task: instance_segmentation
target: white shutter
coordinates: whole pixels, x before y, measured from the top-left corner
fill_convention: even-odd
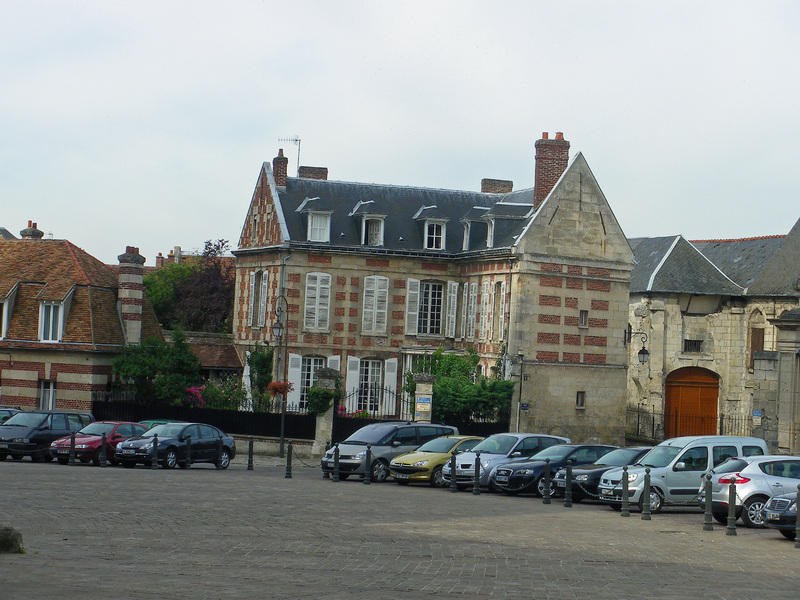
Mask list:
[[[458,283],[454,281],[448,281],[447,286],[447,298],[446,321],[445,337],[454,338],[456,333],[457,300],[458,298]]]
[[[287,394],[287,406],[298,406],[301,398],[302,372],[302,359],[301,355],[289,353],[288,357],[287,380],[293,384],[293,390]]]
[[[255,296],[255,283],[256,275],[254,271],[251,271],[250,274],[249,297],[249,307],[247,321],[248,326],[252,326],[254,321],[254,308]]]
[[[375,292],[375,318],[374,333],[386,333],[387,329],[388,302],[389,288],[389,279],[385,277],[378,277]]]
[[[494,285],[492,283],[491,288],[491,292],[489,304],[488,323],[488,338],[489,340],[493,339],[494,331],[494,314],[495,294],[496,290]]]
[[[376,286],[376,277],[372,276],[364,277],[363,305],[362,306],[362,333],[375,333],[375,308]]]
[[[312,329],[316,327],[317,317],[318,278],[318,274],[314,273],[308,273],[306,279],[305,301],[304,326],[307,329]]]
[[[481,340],[485,340],[487,335],[488,302],[489,300],[489,282],[483,282],[481,288],[481,302],[479,335]]]
[[[268,290],[268,276],[267,272],[262,272],[261,277],[261,287],[259,300],[260,300],[258,319],[258,327],[264,327],[266,320],[266,310]]]
[[[500,341],[504,341],[505,329],[506,305],[506,283],[504,280],[501,284],[500,301],[499,305],[500,313],[498,321],[500,330],[498,333],[498,338]]]
[[[467,335],[467,339],[474,339],[475,333],[475,326],[477,302],[477,282],[473,282],[470,286],[469,306],[468,310]]]
[[[350,399],[350,406],[346,406],[347,412],[352,412],[356,409],[358,401],[357,395],[357,391],[359,387],[359,375],[360,359],[357,357],[349,356],[347,360],[346,389],[345,397]]]
[[[328,357],[327,362],[327,367],[336,371],[340,371],[341,367],[341,356],[335,355]]]
[[[420,293],[420,281],[415,279],[409,278],[407,282],[406,313],[406,335],[417,335],[418,327],[419,297]]]
[[[388,401],[393,401],[396,397],[397,384],[398,360],[396,357],[385,361],[384,366],[385,375],[384,376],[384,386],[388,393],[383,394],[384,400],[384,405],[382,408],[386,413],[390,414],[394,413],[396,407],[392,406],[387,406]],[[403,415],[400,415],[400,419],[407,417]]]
[[[328,329],[329,325],[330,295],[331,291],[331,276],[328,274],[319,274],[317,318],[316,328],[321,329]]]
[[[466,338],[467,332],[468,308],[469,284],[465,283],[463,286],[462,311],[461,334],[461,339]]]

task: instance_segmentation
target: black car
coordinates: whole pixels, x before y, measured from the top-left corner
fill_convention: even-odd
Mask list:
[[[572,465],[580,465],[596,463],[598,459],[608,452],[616,448],[615,446],[582,444],[559,444],[546,449],[532,456],[529,461],[513,463],[499,466],[495,469],[491,477],[494,487],[508,494],[513,495],[524,492],[530,492],[540,495],[545,495],[544,473],[548,458],[551,474],[566,465],[568,460],[573,460]],[[551,481],[551,494],[553,491],[553,486]]]
[[[788,493],[774,496],[767,501],[763,508],[764,524],[768,527],[778,529],[781,534],[786,538],[790,540],[795,540],[796,536],[797,512],[797,492]]]
[[[573,466],[572,483],[572,500],[578,502],[586,498],[598,498],[598,487],[602,474],[612,468],[632,465],[637,463],[653,447],[647,446],[640,447],[618,448],[606,453],[596,462],[592,464]],[[556,495],[563,495],[566,489],[566,468],[560,468],[553,478],[553,485]]]
[[[139,437],[131,438],[117,445],[115,456],[116,460],[126,467],[132,467],[139,463],[148,466],[152,466],[154,436],[158,437],[157,460],[165,470],[177,467],[186,468],[187,448],[190,440],[191,446],[191,463],[217,463],[221,468],[226,469],[235,456],[236,450],[234,438],[226,434],[217,428],[206,424],[181,422],[157,425]]]
[[[0,426],[0,460],[4,460],[9,454],[13,459],[18,460],[25,456],[30,456],[33,461],[52,460],[52,456],[49,451],[50,445],[56,439],[69,435],[74,431],[78,431],[95,420],[90,413],[82,413],[52,410],[19,411]]]
[[[21,411],[19,409],[4,407],[0,407],[0,424],[5,423],[8,419]]]

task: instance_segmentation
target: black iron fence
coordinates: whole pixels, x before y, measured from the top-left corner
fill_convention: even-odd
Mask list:
[[[716,416],[700,415],[673,414],[660,412],[641,407],[628,407],[626,417],[626,438],[633,441],[659,442],[669,438],[687,435],[737,435],[746,436],[755,435],[753,429],[753,418],[745,416],[720,414]]]

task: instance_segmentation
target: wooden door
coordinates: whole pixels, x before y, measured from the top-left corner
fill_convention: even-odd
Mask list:
[[[719,383],[718,377],[712,372],[698,367],[687,367],[673,372],[667,377],[666,388],[664,427],[665,439],[685,435],[715,435],[718,431],[718,405]]]

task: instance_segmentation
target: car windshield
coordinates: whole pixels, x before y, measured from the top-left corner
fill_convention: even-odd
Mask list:
[[[363,427],[346,439],[343,443],[348,444],[364,445],[371,444],[387,443],[398,427],[394,425],[382,424],[374,424]]]
[[[717,474],[737,472],[740,471],[749,465],[749,463],[741,458],[733,457],[716,466],[712,470],[712,472]]]
[[[597,460],[597,464],[600,464],[608,466],[624,466],[629,465],[641,454],[641,450],[625,448],[619,448],[609,452]]]
[[[665,467],[684,449],[676,446],[658,446],[655,447],[643,457],[639,460],[638,464],[649,467]]]
[[[429,441],[422,445],[416,450],[419,452],[444,453],[449,452],[460,440],[451,438],[441,437]]]
[[[36,427],[42,424],[46,419],[48,415],[47,414],[26,412],[20,412],[13,416],[4,423],[4,425],[10,426],[14,425],[19,426],[32,427]]]
[[[104,433],[108,436],[114,428],[114,423],[95,422],[86,426],[79,431],[78,434],[89,435],[101,435]]]
[[[184,427],[183,425],[171,424],[161,424],[163,425],[158,425],[152,428],[143,434],[142,437],[153,437],[157,435],[161,438],[176,437],[180,434]]]
[[[531,457],[533,461],[549,459],[561,459],[573,452],[575,448],[571,446],[561,445],[555,445],[539,452]]]
[[[471,451],[492,454],[508,454],[519,440],[517,437],[505,435],[493,435],[474,446]]]

